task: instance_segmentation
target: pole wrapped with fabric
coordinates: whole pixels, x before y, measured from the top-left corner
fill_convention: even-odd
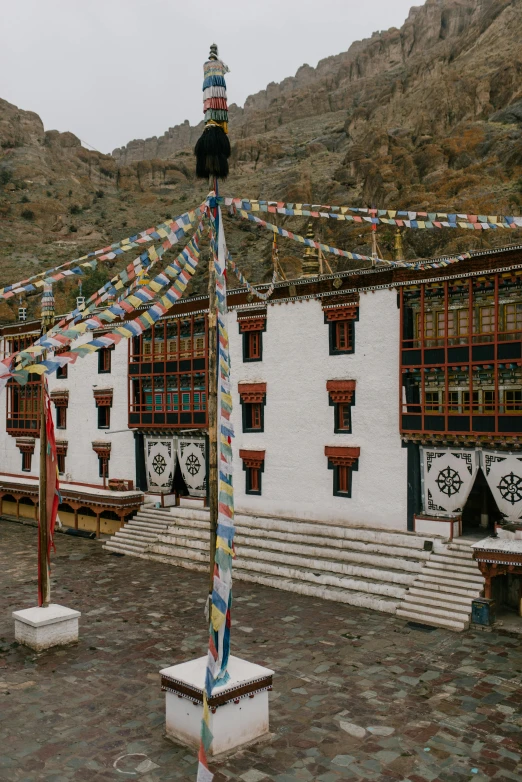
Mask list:
[[[203,98],[203,109],[205,117],[205,130],[195,145],[196,167],[196,174],[198,178],[206,179],[210,177],[224,179],[228,176],[229,170],[228,160],[231,150],[228,135],[228,110],[225,75],[228,70],[227,66],[218,58],[218,48],[216,44],[212,44],[208,60],[204,65]]]

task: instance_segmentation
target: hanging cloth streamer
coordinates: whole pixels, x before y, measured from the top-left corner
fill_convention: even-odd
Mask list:
[[[510,520],[518,520],[522,515],[522,456],[517,454],[487,450],[482,450],[482,468],[488,484],[500,512]]]
[[[424,513],[434,516],[450,517],[461,512],[466,502],[475,480],[479,465],[479,453],[474,450],[463,450],[444,448],[433,448],[421,447],[423,506]]]

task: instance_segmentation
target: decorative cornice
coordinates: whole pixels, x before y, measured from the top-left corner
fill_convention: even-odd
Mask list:
[[[326,384],[327,391],[332,402],[335,403],[340,403],[351,404],[356,387],[356,380],[328,380]]]
[[[113,398],[113,388],[107,389],[93,389],[93,393],[96,404],[97,407],[112,406]]]
[[[241,449],[239,452],[240,457],[243,461],[244,465],[249,468],[260,468],[263,464],[265,457],[265,450],[249,450]]]
[[[35,449],[35,439],[31,437],[17,437],[16,441],[16,445],[22,453],[26,453],[33,454]]]
[[[329,462],[335,466],[343,466],[352,467],[360,455],[360,447],[334,446],[325,446],[325,456],[328,458]]]
[[[92,441],[92,449],[96,452],[98,456],[103,457],[109,457],[111,450],[111,442],[103,441]]]
[[[57,454],[66,456],[67,455],[68,445],[68,441],[60,440],[56,440],[56,448]]]
[[[238,390],[242,403],[263,403],[266,396],[266,382],[261,382],[259,383],[238,383]]]
[[[52,402],[58,407],[67,407],[69,399],[69,390],[64,388],[65,389],[56,389],[50,392],[50,397]]]

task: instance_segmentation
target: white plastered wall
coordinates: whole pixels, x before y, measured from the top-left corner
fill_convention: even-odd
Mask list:
[[[359,320],[355,324],[355,352],[347,355],[329,355],[329,331],[319,300],[312,300],[268,306],[266,331],[263,335],[263,361],[244,363],[242,359],[242,337],[238,332],[236,312],[229,312],[229,323],[235,432],[234,447],[234,482],[236,510],[278,516],[340,522],[344,524],[407,530],[407,451],[402,448],[399,433],[399,313],[395,291],[388,289],[360,295]],[[324,450],[325,446],[360,446],[359,470],[352,472],[352,498],[333,497],[333,471],[329,470]],[[264,409],[264,433],[243,433],[238,384],[242,381],[267,383],[266,405]],[[352,434],[334,434],[334,408],[330,405],[325,383],[332,378],[356,380],[355,404],[352,408]],[[239,449],[266,450],[261,496],[245,494],[245,474],[239,454]]]
[[[66,429],[55,429],[56,439],[67,441],[68,447],[65,463],[66,474],[61,476],[61,480],[101,486],[103,481],[99,476],[98,456],[92,448],[92,441],[110,441],[112,445],[109,466],[109,477],[135,480],[134,436],[128,427],[128,399],[127,376],[128,340],[122,340],[111,353],[111,373],[98,374],[98,353],[78,359],[74,365],[68,365],[68,379],[57,379],[55,372],[48,377],[50,392],[59,388],[69,389]],[[0,396],[0,471],[4,473],[39,476],[39,439],[36,439],[30,474],[22,472],[22,455],[16,444],[16,439],[6,433],[6,394],[4,389]],[[98,417],[93,391],[97,388],[113,388],[113,401],[110,417],[110,430],[98,429]],[[53,416],[56,425],[56,408],[52,402]]]

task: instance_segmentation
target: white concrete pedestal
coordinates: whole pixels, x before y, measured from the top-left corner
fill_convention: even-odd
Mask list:
[[[215,756],[260,738],[269,732],[269,716],[268,691],[272,689],[273,671],[230,655],[228,666],[230,678],[226,684],[215,688],[209,701],[210,717],[210,729],[214,737],[209,754]],[[203,706],[203,692],[207,662],[207,655],[197,659],[161,670],[161,685],[166,694],[166,733],[169,738],[192,747],[199,747]]]
[[[51,604],[46,607],[36,607],[13,612],[12,616],[15,621],[15,640],[37,651],[41,651],[56,646],[60,646],[78,642],[79,631],[78,626],[78,618],[82,615],[78,611],[55,604]]]

